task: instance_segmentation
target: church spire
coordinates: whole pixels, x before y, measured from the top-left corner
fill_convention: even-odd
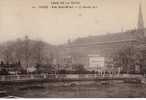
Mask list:
[[[139,8],[138,20],[137,27],[138,31],[140,29],[144,29],[144,24],[142,11],[141,5],[140,3]]]

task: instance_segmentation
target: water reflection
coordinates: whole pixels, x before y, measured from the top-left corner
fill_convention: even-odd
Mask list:
[[[69,85],[63,85],[63,83],[48,83],[23,85],[19,85],[15,86],[16,85],[10,86],[5,87],[5,91],[6,89],[8,90],[10,95],[13,95],[18,97],[31,98],[49,98],[51,97],[60,98],[75,97],[73,98],[80,97],[88,97],[92,98],[97,97],[123,97],[146,97],[146,85],[142,84],[131,84],[127,83],[111,84],[98,84],[94,82],[93,83],[81,85],[79,84],[73,86]]]

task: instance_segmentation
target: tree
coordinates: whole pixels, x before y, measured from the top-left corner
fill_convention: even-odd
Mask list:
[[[121,67],[123,72],[126,73],[130,73],[134,71],[134,62],[135,58],[134,60],[134,55],[135,51],[134,53],[134,47],[130,46],[128,47],[122,49],[124,50],[121,50],[114,54],[113,61],[114,67]]]
[[[5,69],[1,69],[0,74],[1,75],[9,75],[8,71]]]
[[[84,65],[81,64],[77,64],[72,66],[74,67],[76,73],[81,74],[86,72],[86,68],[85,70]]]
[[[5,43],[1,44],[0,48],[1,58],[4,62],[5,63],[15,63],[19,61],[20,61],[20,62],[24,69],[25,68],[26,68],[30,66],[34,66],[39,63],[39,64],[43,65],[41,64],[50,64],[53,60],[52,61],[55,52],[53,52],[53,50],[54,46],[51,45],[44,42],[40,40],[36,40],[28,39],[30,38],[26,36],[24,39],[18,39],[14,41],[9,41]]]

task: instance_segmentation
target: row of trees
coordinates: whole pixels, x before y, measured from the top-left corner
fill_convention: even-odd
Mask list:
[[[32,66],[35,64],[39,63],[40,64],[48,64],[52,63],[54,56],[55,47],[42,41],[38,40],[32,40],[27,37],[27,36],[23,39],[18,39],[15,41],[10,41],[6,43],[1,44],[0,47],[0,59],[6,63],[10,63],[21,62],[21,65],[25,67]]]
[[[121,67],[123,73],[146,73],[146,49],[144,48],[138,48],[135,46],[129,46],[127,47],[126,47],[119,51],[115,53],[113,57],[113,61],[112,62],[114,67]]]
[[[59,68],[64,68],[64,66],[62,65],[55,65],[53,62],[54,58],[56,58],[57,53],[57,49],[56,47],[46,43],[40,40],[33,40],[29,39],[27,36],[23,39],[18,39],[14,41],[9,41],[5,43],[1,44],[0,45],[0,60],[4,63],[0,64],[1,70],[0,69],[0,74],[9,74],[8,70],[7,70],[6,66],[9,67],[12,65],[13,69],[15,68],[19,70],[19,73],[23,74],[27,74],[28,73],[27,70],[28,67],[32,67],[32,66],[36,68],[36,72],[35,70],[34,73],[58,73],[62,74],[69,73],[88,73],[84,67],[84,66],[80,64],[76,64],[68,67],[70,67],[74,68],[73,70],[61,69],[56,69]],[[16,68],[16,67],[14,64],[17,62],[19,62],[19,66],[16,66],[22,68]],[[2,65],[3,67],[3,68],[1,67]]]

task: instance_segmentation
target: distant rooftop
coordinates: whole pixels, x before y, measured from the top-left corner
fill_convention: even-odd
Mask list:
[[[78,45],[82,44],[86,44],[99,43],[99,44],[104,43],[120,42],[125,41],[131,41],[136,40],[139,33],[140,31],[141,33],[141,31],[134,29],[136,30],[129,30],[125,32],[122,32],[110,34],[103,35],[91,36],[79,38],[75,39],[77,40],[72,41],[71,45],[72,44],[73,45],[78,44]],[[144,29],[145,30],[146,32],[146,29]]]

